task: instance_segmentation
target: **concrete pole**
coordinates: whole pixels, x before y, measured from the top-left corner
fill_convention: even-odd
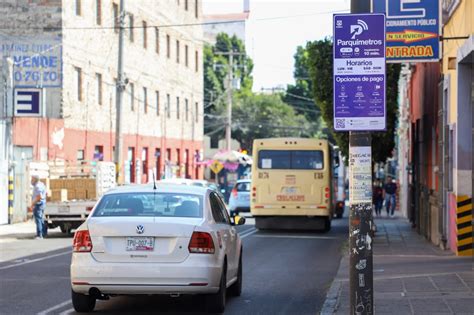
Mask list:
[[[350,284],[350,296],[351,314],[374,314],[373,268],[372,223],[372,203],[354,203],[350,202],[349,233],[350,257],[350,268],[349,272]],[[370,132],[350,132],[349,139],[349,173],[352,174],[356,171],[351,155],[363,151],[368,153],[371,161],[371,136]],[[351,0],[351,13],[370,13],[370,0]],[[349,191],[350,196],[353,196],[353,188],[358,182],[350,182]],[[367,175],[372,174],[371,163],[369,160],[369,171]],[[358,164],[358,168],[365,167]],[[350,181],[354,180],[350,176]],[[369,190],[372,191],[372,186]]]
[[[233,84],[233,55],[232,51],[229,55],[229,68],[228,89],[227,114],[226,135],[226,150],[229,151],[231,150],[231,134],[232,112],[232,106]]]
[[[116,117],[115,140],[115,149],[114,160],[116,167],[116,174],[117,184],[123,184],[123,176],[122,172],[123,162],[123,146],[122,123],[123,92],[126,86],[125,81],[123,69],[124,38],[125,32],[125,17],[124,0],[120,0],[120,15],[119,36],[118,59],[118,70],[116,92]]]

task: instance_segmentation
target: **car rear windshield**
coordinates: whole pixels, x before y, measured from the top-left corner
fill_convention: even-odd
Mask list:
[[[131,216],[152,217],[156,216],[163,217],[190,217],[197,218],[202,217],[203,209],[203,197],[199,195],[176,193],[133,193],[110,194],[103,197],[93,213],[93,217],[108,217]]]
[[[324,168],[324,163],[323,152],[319,150],[294,150],[290,151],[288,150],[260,150],[258,153],[258,165],[259,169],[289,169],[312,170],[319,170]]]
[[[236,183],[236,188],[238,192],[249,192],[250,190],[250,184],[251,183],[247,182]]]

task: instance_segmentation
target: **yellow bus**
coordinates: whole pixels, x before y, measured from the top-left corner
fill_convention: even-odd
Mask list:
[[[253,157],[251,195],[251,213],[255,219],[256,229],[288,229],[311,230],[315,229],[329,231],[331,227],[331,222],[333,215],[332,188],[332,149],[327,140],[300,138],[272,138],[268,139],[255,139],[253,143]]]

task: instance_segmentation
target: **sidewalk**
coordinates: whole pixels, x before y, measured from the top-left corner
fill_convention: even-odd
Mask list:
[[[0,263],[7,261],[16,260],[20,258],[32,255],[44,253],[72,246],[72,236],[61,233],[60,228],[50,229],[48,231],[48,236],[42,240],[35,240],[36,232],[36,228],[35,224],[31,219],[29,221],[7,225],[0,225]]]
[[[406,219],[397,217],[392,219],[384,218],[375,220],[377,231],[374,241],[373,257],[374,261],[374,314],[474,314],[474,273],[472,257],[457,257],[449,251],[444,251],[434,246],[413,230]],[[342,259],[337,275],[329,291],[324,305],[321,314],[350,314],[349,277],[349,257],[347,253]]]

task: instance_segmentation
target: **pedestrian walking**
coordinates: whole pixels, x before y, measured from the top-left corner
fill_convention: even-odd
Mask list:
[[[36,239],[42,239],[46,236],[47,232],[47,228],[44,221],[44,213],[46,205],[46,187],[39,179],[39,175],[33,175],[31,178],[31,183],[33,187],[33,193],[31,206],[34,220],[36,225]]]
[[[383,204],[384,197],[383,196],[383,189],[380,181],[375,179],[374,183],[373,192],[373,201],[375,209],[375,213],[377,217],[381,216],[381,212]]]
[[[385,205],[387,213],[387,216],[394,217],[394,213],[396,206],[396,197],[397,185],[393,180],[392,176],[387,176],[387,181],[385,185],[384,186],[384,195]]]

